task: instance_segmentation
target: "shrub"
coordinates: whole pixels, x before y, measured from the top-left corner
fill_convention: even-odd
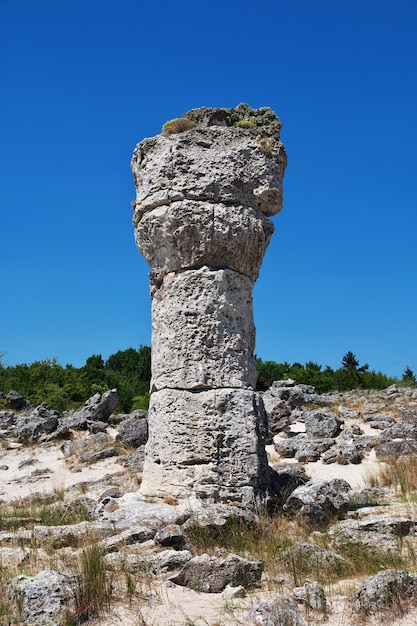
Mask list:
[[[184,117],[180,118],[175,118],[166,122],[162,128],[162,135],[169,135],[183,132],[189,130],[195,126],[195,122],[187,118]]]
[[[249,129],[251,128],[255,128],[255,123],[253,122],[254,121],[242,119],[244,120],[239,120],[235,125],[236,127]]]

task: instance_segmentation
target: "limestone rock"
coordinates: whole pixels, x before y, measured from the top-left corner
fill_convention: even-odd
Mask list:
[[[229,269],[211,270],[205,266],[196,270],[167,274],[152,300],[152,391],[166,388],[183,389],[204,389],[228,387],[255,387],[257,375],[254,355],[255,331],[252,312],[252,283],[249,278]]]
[[[167,124],[162,135],[142,141],[135,149],[131,163],[136,189],[133,224],[138,248],[151,267],[152,327],[152,375],[149,414],[149,438],[146,445],[141,494],[148,496],[187,498],[192,493],[202,500],[254,502],[256,497],[267,492],[269,474],[265,449],[268,433],[266,416],[261,398],[254,391],[257,376],[254,352],[255,333],[252,306],[252,290],[273,230],[269,217],[279,212],[282,206],[282,184],[286,161],[285,150],[279,140],[280,121],[271,109],[253,110],[245,104],[232,109],[196,109],[187,113],[180,123]]]
[[[116,389],[112,389],[102,394],[97,393],[89,399],[77,413],[84,415],[88,418],[97,421],[107,421],[111,414],[118,406],[118,398]]]
[[[321,611],[325,613],[327,609],[327,605],[326,598],[323,586],[314,581],[313,583],[307,582],[301,587],[293,588],[293,593],[297,601],[303,603],[307,609],[311,609]]]
[[[121,441],[123,444],[134,447],[138,447],[145,444],[148,438],[148,428],[147,417],[142,416],[132,416],[121,422],[119,426],[117,439]]]
[[[318,526],[329,523],[332,519],[342,516],[346,513],[348,506],[348,499],[346,495],[346,487],[336,479],[329,482],[318,478],[310,481],[294,490],[287,500],[283,508],[285,513],[290,516],[300,515],[312,526]],[[340,481],[344,483],[347,481]]]
[[[250,561],[234,554],[229,554],[224,560],[207,554],[191,558],[177,576],[171,579],[176,584],[189,587],[197,591],[207,593],[219,593],[228,585],[237,586],[241,585],[245,587],[252,586],[259,583],[263,569],[263,565],[261,561]]]
[[[149,437],[140,492],[144,495],[187,497],[191,491],[203,499],[210,497],[217,501],[240,501],[249,503],[268,481],[268,465],[265,450],[262,446],[263,434],[260,428],[265,419],[261,397],[249,389],[220,389],[196,391],[165,389],[152,394],[153,401],[149,409]]]
[[[304,417],[306,432],[309,437],[315,438],[328,437],[332,438],[337,436],[340,432],[341,426],[343,422],[333,413],[326,413],[316,410],[304,411]]]
[[[248,277],[253,281],[257,279],[262,260],[274,229],[273,223],[261,213],[249,207],[207,202],[196,200],[183,200],[162,205],[146,212],[140,221],[140,227],[135,230],[136,244],[153,270],[154,277],[158,278],[178,269],[189,269],[206,265],[215,268],[227,267]],[[155,241],[159,241],[161,245],[155,246]]]
[[[21,615],[22,624],[34,626],[57,626],[63,622],[68,604],[74,597],[74,578],[66,576],[54,570],[44,570],[33,576],[20,575],[10,580],[5,586],[9,598],[19,603]]]
[[[379,572],[376,575],[366,578],[359,590],[353,595],[351,603],[353,611],[363,616],[376,613],[379,611],[395,607],[399,608],[405,606],[404,601],[415,596],[417,581],[417,577],[404,570],[387,569]]]
[[[19,410],[25,407],[26,405],[26,400],[22,395],[17,392],[13,390],[6,395],[6,398],[8,407],[14,410]]]
[[[281,594],[276,594],[271,600],[257,603],[252,607],[248,613],[246,623],[256,626],[260,625],[265,626],[306,626],[304,621],[299,614],[295,601]]]
[[[301,566],[302,571],[308,575],[315,574],[319,572],[323,573],[327,571],[334,573],[340,574],[348,570],[348,562],[340,555],[332,551],[311,543],[301,541],[294,544],[294,545],[282,551],[280,555],[280,561],[285,564],[290,562]]]

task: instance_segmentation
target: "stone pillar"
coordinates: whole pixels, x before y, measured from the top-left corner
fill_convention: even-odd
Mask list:
[[[267,218],[280,211],[282,204],[282,182],[286,161],[285,149],[279,140],[280,120],[269,108],[254,110],[244,104],[234,109],[197,109],[189,112],[159,135],[141,142],[134,151],[132,166],[137,194],[133,221],[137,246],[151,267],[152,325],[152,375],[149,414],[149,440],[147,444],[141,493],[147,496],[187,498],[191,496],[212,501],[237,501],[248,503],[268,488],[268,468],[264,442],[266,420],[262,400],[255,391],[256,371],[254,353],[255,335],[252,304],[252,290],[273,230],[273,223]]]

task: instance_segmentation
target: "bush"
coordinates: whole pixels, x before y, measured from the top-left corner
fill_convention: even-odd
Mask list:
[[[162,128],[162,135],[169,135],[183,132],[189,130],[195,126],[195,122],[187,118],[184,117],[180,118],[175,118],[166,122]]]
[[[254,121],[242,119],[244,120],[239,120],[235,125],[236,127],[248,129],[253,128],[255,128],[255,123],[253,122]]]

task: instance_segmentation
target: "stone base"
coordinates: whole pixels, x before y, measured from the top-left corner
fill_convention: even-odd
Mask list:
[[[261,397],[251,390],[227,388],[225,389],[196,391],[165,389],[152,393],[149,411],[149,439],[147,445],[140,493],[145,496],[185,498],[190,495],[215,502],[239,502],[250,504],[266,490],[268,482],[268,465],[265,446],[266,417]]]

